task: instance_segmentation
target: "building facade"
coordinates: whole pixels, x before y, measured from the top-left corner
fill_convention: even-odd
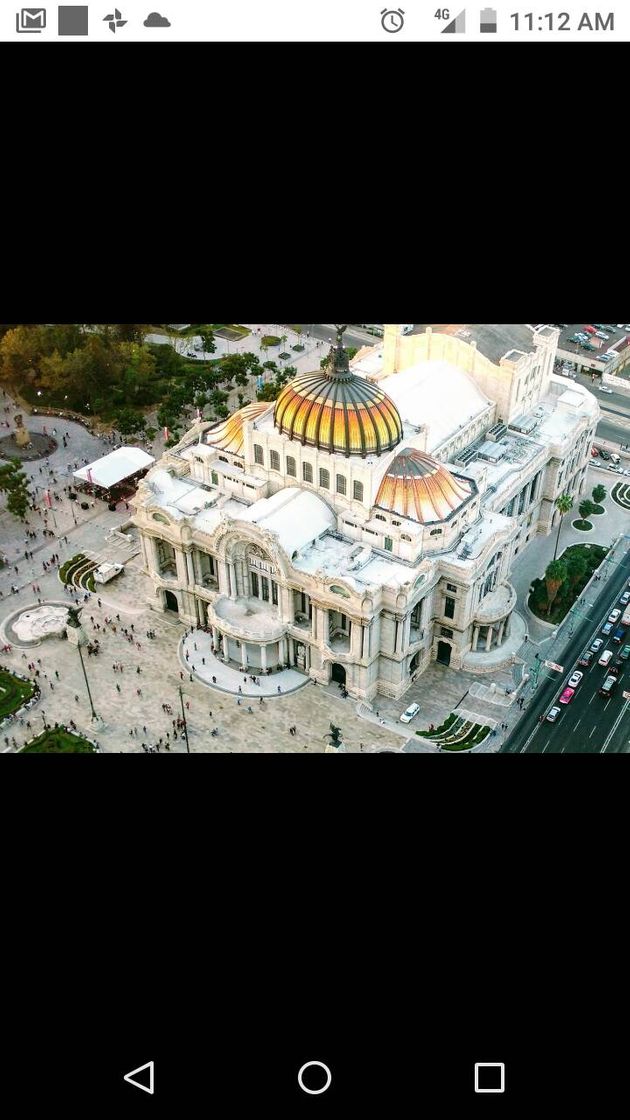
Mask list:
[[[558,332],[549,327],[428,326],[419,334],[407,335],[389,324],[379,345],[362,349],[349,366],[340,331],[327,370],[297,375],[275,402],[250,404],[219,424],[197,423],[140,483],[134,503],[153,609],[175,611],[185,623],[210,627],[215,647],[226,661],[262,672],[290,664],[321,682],[340,681],[354,697],[400,696],[431,661],[485,672],[483,654],[502,647],[512,627],[516,596],[509,577],[513,560],[535,535],[553,530],[559,493],[582,494],[598,415],[595,397],[552,373]]]

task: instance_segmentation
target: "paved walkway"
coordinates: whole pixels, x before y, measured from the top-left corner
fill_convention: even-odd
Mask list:
[[[293,669],[275,671],[268,675],[257,675],[261,671],[254,668],[250,673],[226,663],[212,652],[212,635],[197,629],[182,638],[179,649],[179,657],[182,669],[189,676],[191,672],[199,682],[217,691],[259,700],[260,696],[271,698],[293,692],[311,683],[308,676]],[[252,682],[252,676],[256,676],[257,685]]]

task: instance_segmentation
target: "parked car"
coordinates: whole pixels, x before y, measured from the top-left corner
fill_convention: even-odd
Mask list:
[[[623,664],[621,666],[617,664],[617,658],[608,668],[608,674],[614,676],[618,678],[622,670]]]
[[[604,643],[604,640],[600,638],[596,638],[588,650],[594,654],[598,653]]]
[[[564,690],[559,698],[559,703],[565,705],[569,704],[573,698],[575,694],[575,689],[568,687],[564,689]]]
[[[572,689],[576,689],[582,680],[584,675],[581,671],[575,671],[570,678],[568,682],[568,686]]]
[[[603,448],[599,448],[598,452],[602,459],[607,460],[605,461],[610,460],[611,457],[609,452]]]
[[[602,627],[600,633],[604,634],[607,638],[611,633],[613,628],[613,624],[607,621]]]
[[[612,641],[619,644],[624,640],[626,633],[626,629],[620,626],[614,632],[612,636]]]
[[[623,606],[627,605],[630,601],[630,591],[625,591],[622,595],[619,601]]]
[[[599,391],[605,394],[607,394],[612,395],[613,391],[613,390],[605,386],[601,385],[599,386],[598,387]]]
[[[630,644],[624,646],[619,655],[619,658],[623,661],[627,661],[630,657]]]
[[[594,326],[590,325],[583,327],[585,333],[590,334],[596,334],[596,330]]]
[[[602,331],[596,331],[595,336],[602,340],[606,340],[605,341],[609,340],[610,336],[610,335]]]
[[[597,349],[596,348],[592,343],[588,342],[582,342],[581,345],[582,348],[587,351],[594,351]]]
[[[420,704],[414,703],[405,710],[400,717],[400,722],[406,723],[410,723],[417,715],[420,711]]]
[[[599,690],[600,695],[606,697],[610,697],[614,692],[618,682],[615,676],[608,675]]]
[[[555,723],[562,710],[559,707],[554,705],[550,710],[546,717],[546,720],[551,723]]]
[[[594,653],[590,650],[586,650],[578,660],[578,664],[583,667],[588,668],[592,664]]]
[[[597,448],[593,447],[591,447],[591,456],[594,457],[599,457],[600,454]]]
[[[607,667],[612,659],[613,655],[613,651],[607,648],[598,660],[598,664],[603,667]]]
[[[608,617],[608,622],[615,623],[621,615],[622,611],[618,608],[613,609]]]

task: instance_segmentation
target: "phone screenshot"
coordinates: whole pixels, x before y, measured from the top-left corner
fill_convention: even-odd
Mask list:
[[[0,1107],[11,1118],[52,1111],[65,1117],[288,1118],[529,1117],[552,1112],[617,1116],[625,1101],[624,978],[624,757],[630,750],[630,325],[624,271],[622,131],[605,107],[630,29],[626,7],[547,9],[423,4],[122,2],[90,3],[1,8],[0,26],[5,102],[0,350],[0,725],[4,959]],[[90,51],[50,52],[51,43],[93,45]]]

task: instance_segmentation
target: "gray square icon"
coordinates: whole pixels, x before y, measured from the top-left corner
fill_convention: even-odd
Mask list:
[[[88,6],[63,6],[58,6],[58,34],[61,36],[88,36]]]

